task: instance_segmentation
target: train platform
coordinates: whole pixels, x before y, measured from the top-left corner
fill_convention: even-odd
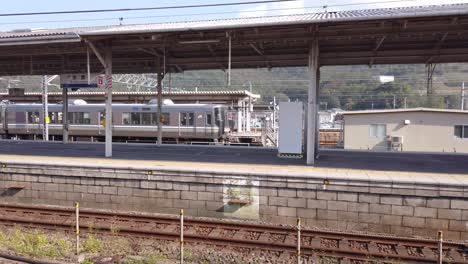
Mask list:
[[[0,163],[20,163],[81,166],[86,167],[130,168],[159,169],[198,172],[235,173],[292,177],[311,177],[348,179],[366,181],[374,181],[453,185],[468,185],[468,155],[455,154],[386,153],[334,150],[321,150],[319,159],[314,167],[306,166],[304,160],[298,159],[278,158],[275,149],[268,148],[201,146],[169,145],[157,146],[153,144],[114,144],[114,158],[103,158],[104,145],[99,143],[72,143],[65,145],[57,142],[25,141],[0,141]]]

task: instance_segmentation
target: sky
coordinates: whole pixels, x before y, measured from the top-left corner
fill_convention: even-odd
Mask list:
[[[248,17],[275,15],[282,15],[312,12],[324,12],[323,6],[327,5],[326,11],[334,11],[376,8],[445,4],[468,3],[468,0],[412,0],[395,2],[398,0],[297,0],[297,1],[277,3],[267,3],[251,5],[228,6],[203,8],[143,11],[83,14],[53,15],[29,16],[0,17],[0,31],[7,31],[18,29],[58,28],[69,27],[107,25],[150,23],[196,20]],[[16,0],[14,1],[4,1],[0,14],[34,12],[63,11],[76,10],[130,8],[187,5],[193,5],[217,3],[248,2],[253,0],[206,0],[202,1],[190,0],[140,0],[136,1],[122,0],[82,0],[78,1],[50,0],[35,1],[31,0]],[[345,6],[333,6],[335,5],[347,5]],[[123,18],[122,22],[118,18]]]

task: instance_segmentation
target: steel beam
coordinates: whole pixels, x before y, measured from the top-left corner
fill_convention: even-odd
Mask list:
[[[87,42],[89,46],[92,50],[98,59],[100,63],[101,63],[103,67],[106,67],[107,63],[106,59],[99,51],[96,47],[91,41],[87,41]]]
[[[264,56],[264,53],[253,43],[248,44],[251,46],[253,50],[259,54],[260,56]]]

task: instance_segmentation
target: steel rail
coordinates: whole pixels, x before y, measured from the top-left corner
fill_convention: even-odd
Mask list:
[[[404,246],[423,248],[429,253],[438,246],[436,240],[399,237],[388,235],[376,235],[353,232],[346,232],[312,229],[304,229],[303,233],[305,237],[322,239],[343,240],[367,243],[369,245],[383,244],[393,246],[399,250],[394,250],[395,254],[381,253],[355,249],[348,247],[326,247],[316,241],[310,245],[304,245],[302,250],[305,255],[312,255],[345,258],[356,260],[392,259],[412,263],[424,263],[433,262],[435,258],[414,255],[404,254]],[[240,222],[194,218],[187,218],[186,227],[200,227],[215,230],[219,229],[240,232],[255,232],[259,234],[257,240],[235,237],[227,238],[219,234],[217,236],[188,233],[184,235],[188,242],[201,242],[219,245],[262,249],[294,253],[297,245],[291,239],[295,231],[295,227],[287,226],[264,225]],[[179,237],[179,233],[160,230],[145,229],[145,224],[155,223],[170,226],[178,225],[178,218],[173,216],[129,213],[116,213],[107,211],[86,209],[79,212],[82,220],[80,227],[84,229],[88,228],[94,232],[112,232],[114,227],[112,221],[118,221],[122,223],[132,223],[137,226],[119,227],[118,234],[154,238],[176,241]],[[68,230],[73,224],[73,209],[60,207],[47,207],[23,205],[0,204],[0,221],[14,224],[35,225],[44,227]],[[464,243],[449,241],[443,243],[446,250],[459,252],[460,254],[468,252]],[[260,241],[260,236],[266,233],[278,234],[284,236],[283,242]],[[54,216],[52,221],[41,218],[32,219],[23,217],[11,216],[11,215],[19,212],[33,217],[36,213],[45,216]],[[453,259],[450,263],[467,263],[467,259]],[[109,225],[95,226],[96,220],[105,222]],[[60,217],[64,217],[66,221],[57,221]],[[85,220],[92,220],[90,224]],[[3,216],[2,211],[8,214]],[[289,241],[284,241],[289,237]]]

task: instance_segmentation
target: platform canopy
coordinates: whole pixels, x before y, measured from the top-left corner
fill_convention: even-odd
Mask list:
[[[162,61],[166,72],[179,72],[187,70],[212,69],[227,69],[228,65],[229,35],[232,43],[232,68],[242,68],[304,66],[308,66],[309,42],[317,37],[319,41],[319,65],[393,64],[468,62],[468,4],[449,5],[315,13],[295,15],[167,23],[56,29],[24,30],[0,33],[0,75],[30,75],[80,73],[86,71],[88,42],[92,43],[99,49],[112,48],[113,73],[143,73],[154,72],[158,57]],[[91,67],[93,72],[102,72],[102,67],[97,58],[91,52]]]

